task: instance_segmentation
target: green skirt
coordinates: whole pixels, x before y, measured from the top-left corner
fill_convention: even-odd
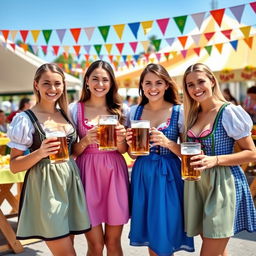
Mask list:
[[[63,163],[53,164],[52,165],[48,159],[43,159],[28,171],[25,178],[21,199],[18,225],[17,232],[17,238],[20,239],[37,238],[45,240],[52,240],[61,238],[73,234],[79,234],[90,230],[90,223],[87,210],[83,186],[80,179],[78,167],[73,159]]]
[[[218,166],[203,171],[201,177],[201,181],[185,181],[184,190],[184,200],[185,230],[188,236],[195,236],[201,233],[204,237],[213,238],[224,238],[232,236],[234,233],[234,227],[235,211],[236,197],[235,182],[230,167]]]

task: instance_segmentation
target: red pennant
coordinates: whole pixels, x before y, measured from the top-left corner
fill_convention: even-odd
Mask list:
[[[5,39],[6,42],[9,34],[9,30],[1,30],[3,35]]]
[[[10,45],[13,49],[14,51],[16,47],[16,44],[14,43],[10,43]]]
[[[199,56],[200,56],[200,53],[201,49],[202,48],[198,47],[193,49],[195,53]]]
[[[83,55],[85,56],[86,61],[89,61],[90,55],[88,54]]]
[[[225,8],[221,9],[219,9],[210,11],[210,12],[212,16],[219,26],[220,28],[221,26],[221,25],[223,17],[225,10]]]
[[[250,38],[244,38],[244,40],[250,49],[252,49],[253,39],[253,37],[248,37]]]
[[[253,3],[250,3],[251,8],[253,9],[256,14],[256,2],[251,2]]]
[[[209,42],[210,40],[213,36],[215,33],[216,32],[207,32],[209,33],[204,33],[204,35]]]
[[[151,54],[147,53],[144,53],[144,57],[145,56],[147,61],[149,61],[149,55]]]
[[[56,45],[54,45],[52,46],[55,57],[56,55],[57,57],[58,53],[60,46]]]
[[[170,53],[171,52],[165,52],[164,55],[168,61]]]
[[[188,36],[180,36],[182,37],[178,37],[178,38],[180,42],[184,49],[187,41]]]
[[[225,30],[221,31],[223,34],[224,35],[230,40],[231,38],[231,32],[234,30],[230,29],[229,30]]]
[[[81,46],[79,45],[74,45],[73,47],[75,51],[77,56],[81,53],[80,52]]]
[[[69,30],[71,31],[69,32],[71,32],[76,43],[77,43],[80,35],[81,29],[82,28],[73,28]]]
[[[28,34],[29,31],[27,30],[20,30],[20,33],[24,43],[25,41],[26,43],[26,41]]]
[[[41,47],[43,51],[43,52],[46,56],[47,53],[47,50],[48,46],[46,45],[42,45]]]
[[[109,55],[108,57],[109,57],[111,63],[113,63],[113,55]]]
[[[116,47],[118,48],[120,54],[122,54],[123,48],[124,47],[124,43],[116,43]]]

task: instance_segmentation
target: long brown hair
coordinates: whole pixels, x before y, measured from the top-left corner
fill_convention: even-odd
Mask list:
[[[56,105],[58,104],[62,111],[68,116],[68,102],[66,86],[65,77],[63,70],[56,64],[54,63],[48,63],[41,65],[37,70],[34,77],[34,81],[38,83],[43,73],[49,71],[53,73],[57,73],[57,74],[61,75],[63,84],[64,85],[63,90],[63,92],[60,98],[57,100]],[[39,103],[41,99],[41,97],[39,91],[35,89],[35,86],[33,86],[33,90],[36,97],[36,103]]]
[[[121,106],[122,106],[120,97],[118,94],[118,86],[115,77],[114,72],[110,64],[107,62],[100,60],[93,62],[89,67],[86,72],[83,80],[83,84],[81,96],[79,102],[85,102],[90,99],[91,95],[91,93],[86,82],[89,78],[91,74],[95,69],[100,68],[104,69],[109,75],[110,79],[110,88],[106,96],[107,111],[111,114],[118,115],[119,120],[121,123],[125,120],[121,113]]]
[[[164,96],[164,100],[173,104],[180,104],[178,97],[178,91],[177,86],[174,80],[172,79],[167,71],[162,65],[158,64],[150,63],[152,64],[148,64],[141,74],[139,82],[139,93],[141,97],[141,100],[140,105],[144,105],[148,103],[148,100],[144,93],[142,88],[142,84],[147,73],[153,73],[165,81],[168,86],[167,90],[165,92]]]
[[[188,92],[187,87],[186,81],[187,75],[193,72],[202,72],[211,80],[214,85],[212,88],[213,97],[218,100],[224,102],[222,103],[227,102],[224,97],[220,89],[220,87],[218,81],[213,73],[210,69],[209,67],[204,64],[200,63],[196,63],[196,64],[189,66],[185,72],[183,78],[183,83],[184,105],[184,122],[185,132],[184,134],[186,135],[188,130],[193,126],[197,119],[199,111],[200,111],[200,105],[198,102],[191,98]]]

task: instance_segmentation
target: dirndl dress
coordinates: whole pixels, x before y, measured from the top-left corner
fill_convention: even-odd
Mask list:
[[[49,158],[44,158],[26,172],[24,183],[21,195],[17,233],[17,239],[25,239],[36,238],[48,241],[62,238],[74,234],[80,234],[87,231],[91,228],[87,210],[83,188],[79,175],[79,171],[75,162],[71,157],[67,162],[51,164]],[[31,152],[39,148],[42,142],[46,138],[45,133],[37,118],[31,110],[27,110],[21,115],[28,115],[35,128],[33,136],[33,145],[29,148]],[[68,146],[70,152],[72,143],[76,141],[76,132],[73,128],[73,132],[67,135]],[[24,138],[28,135],[24,132],[28,130],[20,123]],[[62,113],[66,120],[70,123],[63,113]],[[20,125],[17,121],[14,125]]]
[[[167,149],[162,147],[152,147],[149,156],[141,156],[137,157],[132,170],[131,183],[131,227],[129,236],[131,245],[136,246],[147,246],[160,256],[171,255],[175,252],[181,250],[192,252],[194,251],[193,239],[187,237],[184,231],[183,198],[183,182],[181,178],[181,164],[180,160],[177,156]],[[179,104],[174,106],[168,127],[165,128],[161,131],[171,140],[177,142],[179,135],[178,121],[180,108]],[[144,106],[139,105],[136,110],[134,120],[140,120]]]
[[[213,238],[225,238],[230,237],[239,232],[245,230],[252,232],[256,231],[256,214],[254,205],[246,178],[243,171],[240,166],[215,166],[205,170],[201,173],[201,180],[197,181],[185,181],[184,204],[185,202],[185,223],[186,231],[189,236],[195,236],[202,233],[204,237]],[[203,150],[205,154],[210,156],[232,154],[235,140],[229,136],[222,123],[223,113],[228,104],[224,104],[220,109],[216,117],[211,133],[205,136],[201,137],[188,136],[188,141],[193,141],[200,142]],[[229,105],[233,108],[237,108],[237,106]],[[232,125],[234,130],[237,125]],[[234,118],[235,113],[232,113]],[[246,116],[246,113],[241,114]]]

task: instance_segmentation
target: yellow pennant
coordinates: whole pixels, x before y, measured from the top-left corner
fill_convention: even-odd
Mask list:
[[[149,59],[150,63],[154,63],[155,58],[154,57],[150,57]]]
[[[31,33],[35,43],[37,42],[39,34],[40,34],[41,30],[31,30]]]
[[[245,38],[248,38],[250,34],[251,26],[243,26],[245,27],[241,27],[240,30],[243,34]]]
[[[121,56],[122,55],[117,55],[116,57],[116,61],[119,62],[120,62]]]
[[[110,54],[111,54],[113,44],[105,44],[105,47],[109,55]]]
[[[153,20],[149,21],[145,21],[141,22],[142,28],[143,26],[144,34],[145,35],[146,35],[150,32],[151,28],[152,30]]]
[[[125,24],[120,24],[116,25],[113,25],[114,28],[120,40],[122,39],[123,32],[124,30]]]
[[[145,52],[147,52],[149,45],[149,41],[141,41],[141,43],[143,47]]]

